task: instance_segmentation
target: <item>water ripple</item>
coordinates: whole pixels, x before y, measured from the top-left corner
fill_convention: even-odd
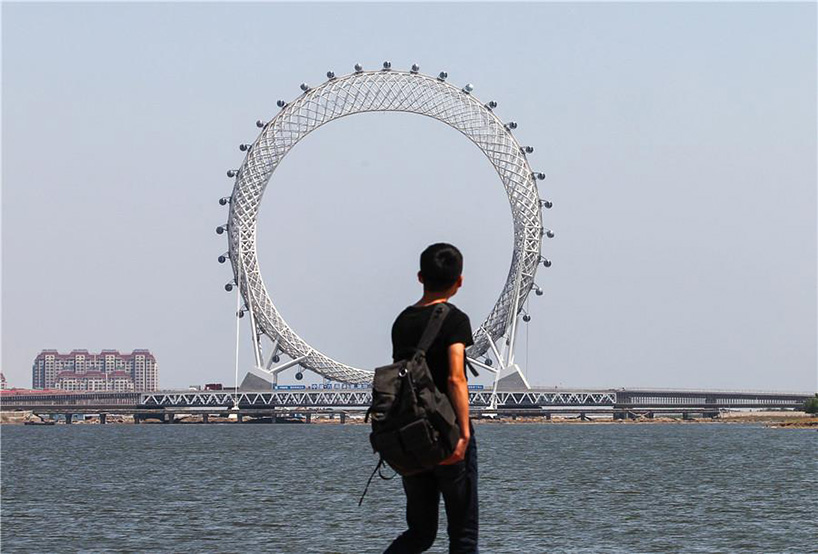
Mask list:
[[[2,428],[2,547],[4,553],[25,552],[380,552],[403,527],[403,501],[399,480],[375,481],[361,509],[356,502],[374,463],[365,426],[289,425],[205,425],[74,426]],[[816,445],[818,436],[814,431],[773,430],[751,425],[497,425],[479,425],[476,432],[480,450],[481,546],[487,552],[817,552],[818,536],[813,514],[818,513]],[[441,527],[433,552],[446,552],[445,525]]]

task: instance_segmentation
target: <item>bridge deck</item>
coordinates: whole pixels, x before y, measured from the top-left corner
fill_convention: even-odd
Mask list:
[[[60,410],[126,412],[157,410],[216,410],[231,408],[237,402],[240,409],[331,409],[364,410],[371,403],[371,389],[313,389],[248,392],[244,391],[162,391],[143,393],[111,393],[105,392],[13,394],[13,391],[3,391],[2,408],[6,410],[56,409]],[[533,389],[518,391],[498,391],[495,398],[490,390],[472,390],[469,394],[472,408],[483,411],[493,405],[499,410],[548,410],[562,408],[592,408],[614,410],[642,409],[691,411],[696,410],[716,410],[728,408],[801,408],[812,393],[791,393],[732,391],[644,390],[628,389],[606,390],[577,390]]]

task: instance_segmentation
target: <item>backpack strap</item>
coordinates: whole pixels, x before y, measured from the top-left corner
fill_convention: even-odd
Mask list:
[[[438,303],[435,307],[419,342],[416,351],[416,355],[420,353],[425,354],[437,336],[441,329],[443,323],[450,310],[449,306],[444,303]]]
[[[359,508],[362,504],[362,503],[370,485],[376,473],[377,473],[384,463],[383,457],[381,456],[375,468],[367,481],[363,492],[359,500],[358,504]]]

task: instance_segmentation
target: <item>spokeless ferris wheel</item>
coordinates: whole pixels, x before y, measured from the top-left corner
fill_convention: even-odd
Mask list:
[[[230,206],[227,223],[216,228],[218,234],[227,233],[228,251],[219,257],[220,262],[230,261],[235,279],[224,287],[229,291],[238,287],[239,303],[238,317],[249,313],[255,360],[254,374],[262,376],[275,383],[280,372],[297,365],[332,380],[353,384],[371,383],[372,370],[356,368],[335,360],[312,347],[291,328],[276,308],[263,282],[257,255],[257,217],[263,195],[276,169],[288,152],[309,133],[334,120],[359,113],[381,111],[407,112],[431,117],[457,130],[476,145],[492,163],[508,196],[514,224],[513,255],[506,282],[493,309],[474,333],[474,345],[467,350],[467,356],[472,363],[495,374],[495,388],[502,373],[517,372],[527,387],[527,381],[513,358],[518,319],[530,320],[523,307],[531,290],[540,296],[543,290],[533,282],[539,264],[549,267],[552,263],[541,255],[542,236],[553,238],[554,233],[542,225],[542,207],[551,208],[551,201],[540,199],[537,184],[546,175],[531,170],[527,157],[534,149],[529,146],[521,146],[512,133],[518,124],[501,121],[493,111],[497,104],[493,101],[484,104],[472,95],[473,86],[467,83],[462,89],[448,83],[446,71],[435,77],[420,74],[418,65],[413,65],[410,71],[393,70],[390,62],[384,62],[382,70],[366,71],[358,64],[353,73],[340,77],[328,71],[326,82],[314,88],[302,83],[300,96],[291,102],[278,101],[279,112],[269,121],[257,121],[261,132],[252,144],[242,144],[239,149],[247,154],[240,167],[227,173],[235,182],[231,196],[220,199],[220,204]],[[282,352],[290,361],[279,363]],[[493,367],[492,356],[500,367]]]

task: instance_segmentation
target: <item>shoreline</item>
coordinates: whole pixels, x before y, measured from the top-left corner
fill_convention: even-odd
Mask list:
[[[474,425],[507,425],[528,424],[551,425],[643,425],[666,424],[759,424],[769,428],[818,429],[818,415],[801,412],[755,411],[738,412],[723,412],[715,417],[703,417],[684,419],[680,416],[658,416],[653,418],[639,417],[635,419],[615,420],[608,413],[601,417],[584,417],[572,414],[561,415],[552,413],[551,419],[529,416],[510,416],[494,418],[472,418]],[[276,425],[297,424],[338,425],[369,425],[363,421],[363,415],[347,414],[342,423],[341,418],[314,413],[309,423],[297,417],[282,417],[277,420]],[[235,416],[211,416],[207,422],[202,421],[202,417],[197,415],[178,415],[172,425],[254,425],[273,424],[269,419],[263,420],[238,421]],[[29,412],[3,411],[0,415],[0,425],[28,425],[32,426],[67,425],[64,421],[44,419]],[[134,418],[131,416],[108,414],[105,425],[134,425]],[[86,419],[72,422],[71,425],[100,425],[99,417],[89,415]],[[142,425],[158,425],[164,423],[157,420],[148,420],[138,423]]]

